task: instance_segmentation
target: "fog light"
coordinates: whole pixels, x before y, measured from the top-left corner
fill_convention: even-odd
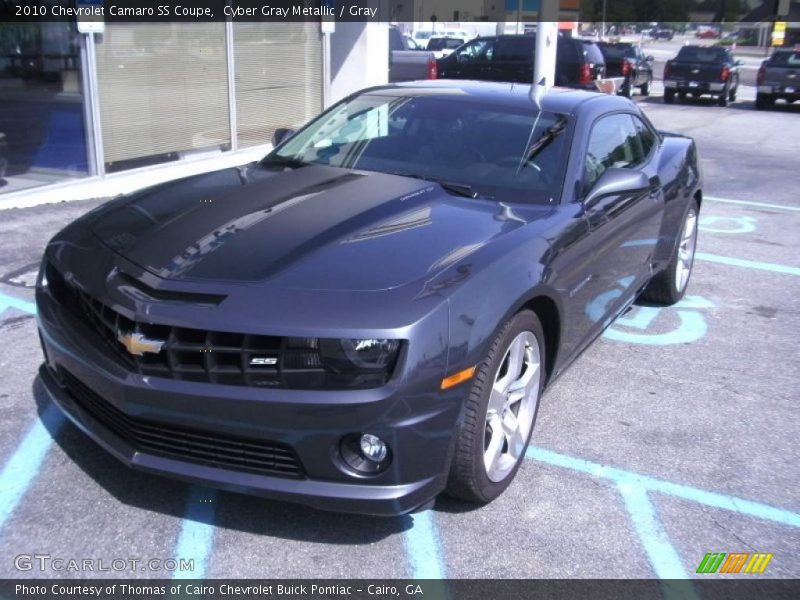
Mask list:
[[[387,451],[386,444],[379,437],[369,434],[362,434],[360,441],[360,448],[365,457],[371,461],[376,463],[380,463],[387,457]]]
[[[385,470],[391,462],[391,452],[386,443],[379,437],[371,434],[359,433],[352,433],[341,439],[340,446],[340,456],[343,462],[350,470],[362,475],[375,475]]]

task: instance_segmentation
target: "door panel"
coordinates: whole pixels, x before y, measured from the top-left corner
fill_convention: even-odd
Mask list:
[[[572,332],[578,351],[591,341],[632,301],[651,276],[650,266],[657,244],[663,210],[663,196],[661,192],[654,157],[653,139],[643,141],[644,132],[639,130],[632,115],[622,113],[603,117],[594,124],[587,147],[583,197],[606,169],[612,166],[642,170],[651,182],[651,188],[645,192],[625,193],[603,198],[583,209],[591,251],[591,257],[580,295],[586,299],[583,305],[576,307],[572,318],[577,330]]]

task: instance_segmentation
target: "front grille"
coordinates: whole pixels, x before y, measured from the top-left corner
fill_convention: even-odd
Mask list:
[[[48,285],[53,297],[77,319],[89,327],[124,367],[139,374],[178,380],[244,386],[298,389],[362,389],[378,387],[387,381],[390,373],[337,374],[324,366],[316,339],[257,335],[196,329],[134,321],[99,301],[63,277],[49,262],[47,268]],[[165,342],[160,352],[131,355],[117,338],[123,334],[140,334],[148,339]]]
[[[70,373],[62,369],[58,373],[76,403],[103,426],[137,450],[150,454],[180,460],[243,471],[297,478],[303,477],[304,469],[291,446],[275,442],[242,438],[165,424],[132,417],[124,413],[99,396]]]

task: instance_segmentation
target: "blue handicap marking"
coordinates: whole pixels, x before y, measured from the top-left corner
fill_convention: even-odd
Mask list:
[[[617,319],[603,334],[604,338],[620,342],[653,345],[669,345],[693,342],[703,338],[707,331],[707,324],[701,310],[715,307],[712,302],[700,296],[687,296],[675,306],[666,308],[643,306],[634,306],[629,313]],[[664,332],[648,332],[653,326],[658,318],[663,312],[674,313],[678,316],[679,324],[671,330]]]
[[[36,313],[36,307],[34,303],[16,298],[15,297],[0,293],[0,316],[9,309],[15,309],[25,313],[34,314]]]
[[[699,227],[702,231],[727,234],[736,234],[749,233],[756,230],[757,219],[748,216],[726,217],[722,216],[702,215],[699,220]]]

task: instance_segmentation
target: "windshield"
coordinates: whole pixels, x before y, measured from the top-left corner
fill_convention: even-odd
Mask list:
[[[512,107],[461,101],[454,97],[388,95],[371,94],[361,96],[335,106],[311,123],[268,156],[265,162],[279,164],[315,164],[404,175],[469,186],[477,195],[504,201],[533,202],[551,202],[559,196],[563,183],[567,144],[565,135],[559,135],[568,119],[564,116],[545,112],[539,113],[532,107]],[[544,135],[548,143],[541,144]]]
[[[684,46],[680,50],[677,56],[677,60],[686,62],[705,63],[715,64],[723,62],[726,58],[726,54],[724,50],[720,48],[708,47]]]

